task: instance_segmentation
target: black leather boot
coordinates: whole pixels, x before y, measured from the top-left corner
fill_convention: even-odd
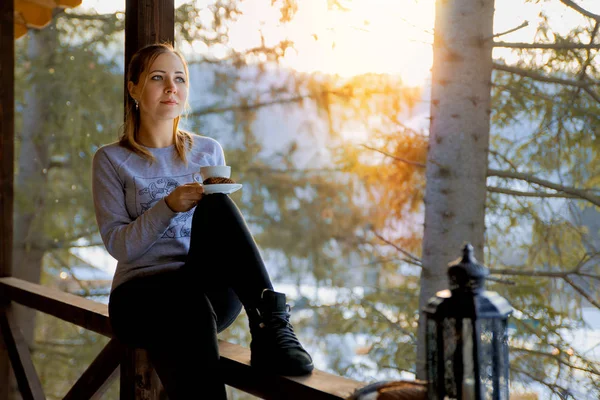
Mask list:
[[[247,310],[252,338],[250,346],[251,352],[251,365],[279,375],[296,376],[308,374],[314,369],[312,358],[300,343],[293,330],[293,325],[289,322],[290,316],[290,308],[286,301],[285,294],[266,289],[262,294],[259,304],[256,309]]]

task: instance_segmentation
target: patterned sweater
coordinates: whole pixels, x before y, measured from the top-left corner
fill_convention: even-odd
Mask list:
[[[174,212],[165,204],[164,197],[181,184],[190,183],[201,179],[199,172],[200,167],[211,165],[225,165],[224,153],[219,143],[211,138],[193,135],[193,148],[187,153],[187,165],[178,157],[174,145],[166,148],[147,148],[155,158],[155,162],[151,163],[115,142],[101,147],[96,152],[93,159],[92,178],[93,198],[97,222],[102,239],[108,252],[118,261],[112,284],[112,290],[134,277],[150,275],[164,271],[177,269],[184,264],[189,248],[192,216],[195,209],[180,213]]]

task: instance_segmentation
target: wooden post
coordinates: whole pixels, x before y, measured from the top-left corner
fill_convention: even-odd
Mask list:
[[[137,50],[146,45],[156,43],[174,43],[174,19],[175,11],[174,0],[126,0],[125,21],[125,69],[129,64],[132,56]],[[160,381],[151,365],[146,351],[135,349],[129,349],[121,365],[121,400],[138,400],[143,399],[158,400],[164,390],[161,386]],[[124,107],[127,103],[127,71],[124,70]]]
[[[14,31],[14,1],[0,1],[0,277],[12,275],[13,217],[14,175],[14,64],[15,60],[14,47],[15,38]],[[0,339],[0,400],[8,400],[9,396],[10,366],[8,353],[4,340]],[[0,308],[7,308],[9,303],[0,298]]]
[[[12,267],[13,201],[14,193],[14,56],[14,1],[1,1],[0,6],[0,225],[0,277],[11,275]]]
[[[125,69],[127,67],[132,56],[137,50],[146,45],[150,44],[167,42],[173,45],[174,41],[174,25],[175,15],[174,0],[126,0],[125,23]],[[126,75],[127,71],[125,70],[124,76],[125,84],[124,98],[127,99],[127,88]]]
[[[120,400],[158,400],[165,397],[164,390],[158,377],[150,362],[148,352],[141,349],[127,349],[123,355],[120,368],[121,373],[120,382]]]

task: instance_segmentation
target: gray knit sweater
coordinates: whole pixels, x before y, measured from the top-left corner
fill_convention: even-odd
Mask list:
[[[112,284],[112,291],[121,284],[135,277],[149,275],[164,271],[176,269],[184,265],[189,248],[193,209],[187,212],[175,213],[165,204],[164,197],[179,185],[200,180],[199,170],[201,166],[216,165],[225,165],[223,150],[218,142],[210,138],[194,135],[193,148],[187,153],[187,166],[178,157],[174,146],[163,148],[147,148],[156,158],[155,162],[151,163],[116,143],[106,145],[98,149],[93,158],[92,179],[93,198],[97,222],[102,239],[108,252],[118,261]]]

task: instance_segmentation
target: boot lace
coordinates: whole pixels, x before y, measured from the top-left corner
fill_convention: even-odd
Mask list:
[[[277,343],[280,348],[303,348],[294,332],[293,327],[290,321],[290,306],[286,304],[286,311],[281,311],[271,312],[265,315],[261,315],[263,319],[259,326],[262,328],[267,328],[273,334],[275,342]]]

